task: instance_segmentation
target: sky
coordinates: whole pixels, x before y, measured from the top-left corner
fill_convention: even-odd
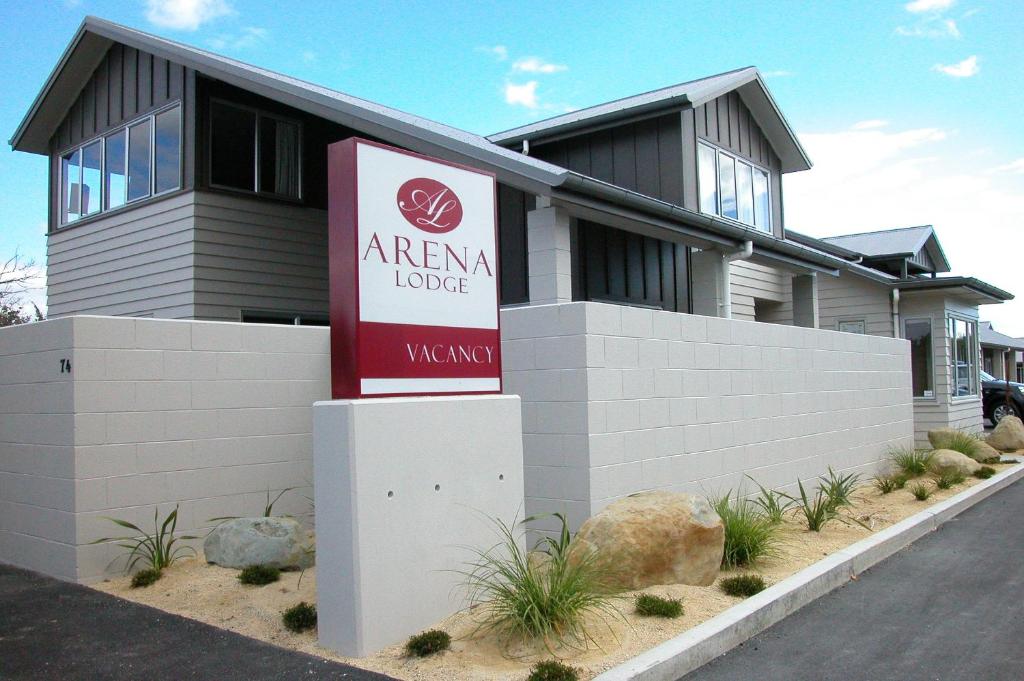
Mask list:
[[[780,107],[814,162],[813,169],[784,176],[785,226],[816,236],[925,224],[933,224],[956,274],[975,276],[1018,295],[1021,300],[983,307],[980,314],[1006,334],[1024,336],[1024,48],[1024,3],[959,0],[771,2],[600,2],[341,2],[237,0],[50,0],[22,3],[6,0],[0,24],[0,66],[5,75],[0,127],[9,139],[85,15],[91,14],[220,53],[484,135],[580,108],[752,64],[760,69]],[[46,160],[3,147],[0,152],[0,262],[16,250],[42,267],[45,262]]]

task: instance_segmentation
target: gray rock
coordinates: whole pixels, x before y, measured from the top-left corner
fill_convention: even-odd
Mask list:
[[[303,568],[311,566],[314,561],[314,554],[306,549],[311,548],[311,543],[301,525],[295,519],[280,517],[253,517],[229,520],[216,527],[204,540],[204,552],[207,562],[225,567],[242,568],[252,565],[265,565],[280,568]]]

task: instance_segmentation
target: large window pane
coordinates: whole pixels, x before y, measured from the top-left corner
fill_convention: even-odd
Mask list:
[[[105,153],[106,159],[104,177],[105,208],[109,209],[119,207],[125,203],[126,197],[127,176],[126,171],[126,130],[121,130],[105,139]]]
[[[951,395],[957,397],[974,396],[978,394],[977,378],[976,331],[976,323],[950,317],[949,321],[951,376]]]
[[[62,155],[61,164],[61,184],[62,188],[61,209],[61,223],[68,223],[77,220],[80,216],[81,153],[81,149]]]
[[[129,202],[150,195],[150,174],[151,170],[150,159],[150,121],[148,119],[130,127],[128,133],[129,142],[128,163],[128,185],[127,198]]]
[[[754,225],[754,211],[752,169],[748,164],[738,161],[736,181],[737,189],[738,219],[745,224]]]
[[[82,155],[82,202],[81,211],[83,216],[101,211],[101,204],[102,192],[101,188],[102,168],[102,141],[97,141],[83,148]]]
[[[716,151],[710,146],[703,144],[698,144],[699,173],[698,177],[700,192],[700,210],[705,213],[712,214],[718,214],[718,185],[716,163]]]
[[[296,124],[262,116],[259,125],[259,156],[260,162],[259,191],[295,198],[299,196],[299,132]]]
[[[255,165],[256,161],[256,114],[252,111],[235,107],[214,101],[211,106],[211,183],[220,186],[256,191]]]
[[[768,182],[768,175],[765,171],[755,168],[753,172],[754,216],[754,224],[760,229],[767,232],[771,232],[770,217],[770,210]]]
[[[176,107],[156,116],[154,137],[155,145],[155,194],[179,188],[180,166],[180,108]]]
[[[907,320],[905,324],[905,338],[911,343],[911,360],[913,396],[917,397],[930,398],[934,397],[932,369],[932,343],[931,320]]]
[[[735,219],[737,218],[736,186],[735,185],[735,163],[732,157],[719,152],[719,178],[721,201],[721,215]]]

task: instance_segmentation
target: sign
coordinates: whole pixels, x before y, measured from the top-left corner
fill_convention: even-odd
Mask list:
[[[501,375],[496,234],[496,186],[493,174],[356,138],[350,138],[328,146],[330,304],[332,393],[335,399],[381,396],[500,393]]]

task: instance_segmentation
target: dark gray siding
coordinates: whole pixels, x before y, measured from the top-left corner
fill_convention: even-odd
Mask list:
[[[530,155],[569,169],[678,205],[683,205],[683,146],[679,115],[677,112],[531,147]]]
[[[696,138],[704,139],[751,161],[771,171],[771,195],[773,228],[776,236],[783,237],[784,217],[782,207],[781,161],[737,92],[733,91],[705,104],[683,112],[683,129],[687,130],[684,147],[693,146],[685,151],[686,165],[684,193],[688,200],[684,207],[697,210]],[[693,136],[689,132],[692,126]]]
[[[505,304],[516,304],[525,303],[529,301],[528,278],[528,257],[526,213],[532,206],[532,197],[527,197],[524,192],[499,184],[498,189],[498,218],[500,294],[500,303]]]

